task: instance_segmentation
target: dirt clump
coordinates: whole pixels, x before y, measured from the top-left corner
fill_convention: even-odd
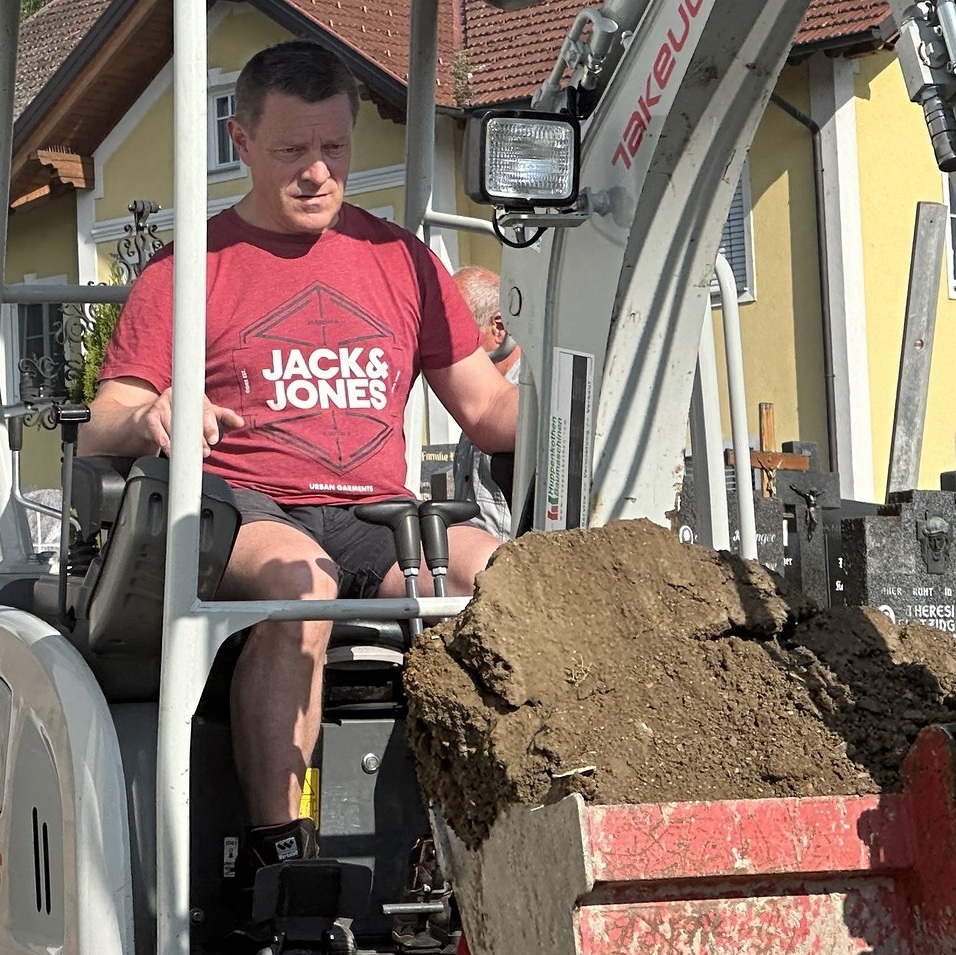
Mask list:
[[[542,804],[579,791],[588,802],[605,804],[872,793],[898,788],[900,761],[923,725],[956,720],[956,646],[947,635],[915,624],[897,628],[875,609],[823,611],[760,564],[677,541],[673,534],[647,521],[620,521],[600,529],[526,535],[502,548],[479,580],[475,599],[457,619],[427,632],[410,654],[405,679],[409,702],[408,732],[426,798],[436,801],[457,833],[469,846],[481,842],[501,809],[513,803]]]

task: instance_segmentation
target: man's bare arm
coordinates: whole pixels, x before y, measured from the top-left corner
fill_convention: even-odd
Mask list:
[[[80,428],[78,450],[80,454],[110,454],[134,457],[169,452],[171,441],[171,388],[159,394],[143,379],[127,377],[108,380],[102,383],[91,406],[91,420]],[[242,427],[243,419],[232,410],[211,404],[204,396],[203,419],[203,455],[207,456],[224,431]]]
[[[470,356],[446,368],[425,370],[425,376],[430,386],[473,443],[487,454],[514,450],[517,421],[518,388],[504,379],[483,350],[479,348]]]

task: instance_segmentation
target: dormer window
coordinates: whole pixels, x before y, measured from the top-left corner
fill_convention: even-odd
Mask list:
[[[239,72],[225,73],[216,67],[208,71],[208,144],[207,148],[208,158],[207,167],[209,172],[210,182],[227,181],[245,176],[246,170],[228,133],[228,119],[235,114],[235,86]]]
[[[235,92],[228,92],[211,96],[210,107],[210,172],[236,168],[240,161],[238,153],[228,133],[227,121],[235,113]]]

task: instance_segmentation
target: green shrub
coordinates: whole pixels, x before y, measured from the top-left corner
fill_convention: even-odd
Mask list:
[[[50,0],[21,0],[20,7],[20,20],[25,19],[44,6]]]
[[[120,303],[105,303],[89,306],[88,313],[92,318],[83,335],[81,369],[71,383],[70,394],[71,401],[89,403],[95,398],[99,372],[122,307]],[[118,264],[114,262],[111,268],[110,278],[107,285],[123,285],[123,274]]]
[[[76,383],[81,392],[75,399],[87,403],[92,402],[96,393],[96,387],[100,368],[105,357],[106,351],[122,307],[116,303],[94,305],[91,310],[95,320],[84,338],[85,351],[81,378]]]

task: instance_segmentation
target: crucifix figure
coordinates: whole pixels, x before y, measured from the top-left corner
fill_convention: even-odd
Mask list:
[[[805,501],[807,508],[805,518],[806,538],[808,542],[812,539],[813,535],[818,523],[817,510],[819,491],[815,489],[811,488],[805,491],[792,484],[790,486],[791,490]]]
[[[772,462],[768,462],[764,460],[758,460],[758,464],[763,475],[763,487],[765,496],[771,498],[776,497],[776,474],[779,466],[774,466]]]

